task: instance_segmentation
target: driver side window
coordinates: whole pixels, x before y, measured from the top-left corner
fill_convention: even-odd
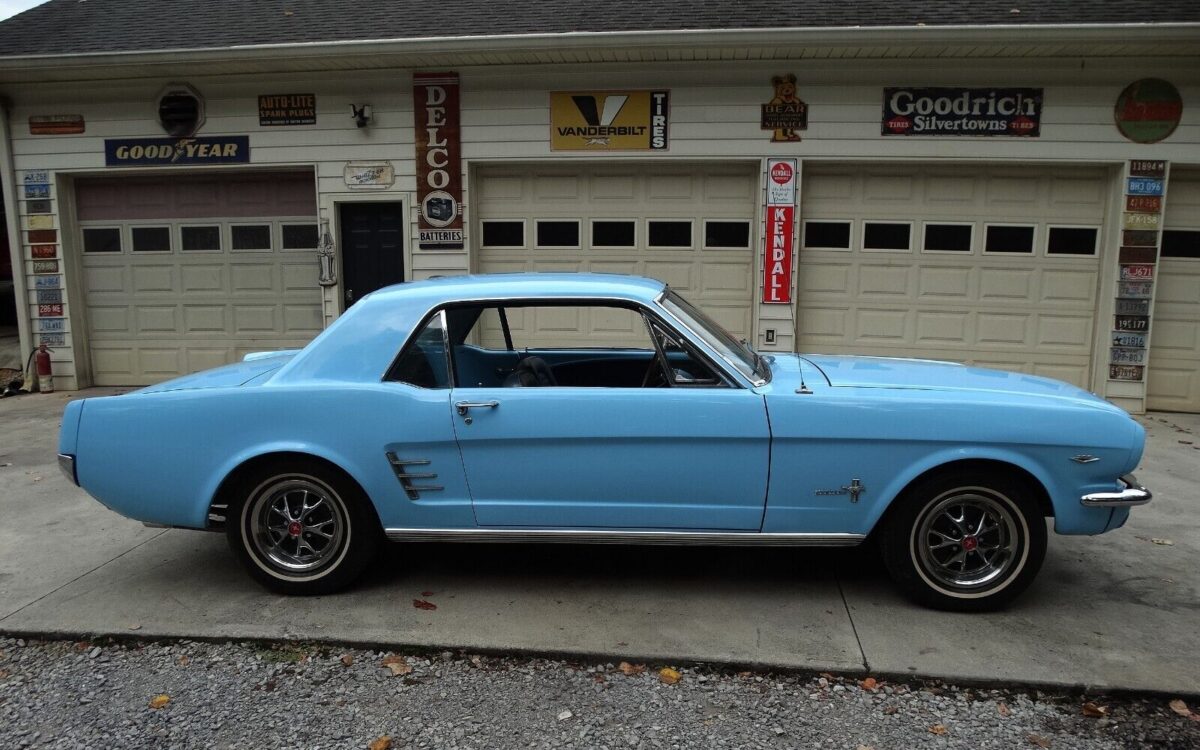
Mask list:
[[[686,386],[721,386],[724,382],[674,334],[633,305],[538,301],[529,305],[511,301],[501,305],[465,306],[446,310],[456,385],[460,388],[483,387],[573,387],[627,388]]]

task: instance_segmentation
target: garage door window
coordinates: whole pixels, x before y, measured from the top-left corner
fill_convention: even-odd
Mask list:
[[[868,251],[891,252],[911,252],[911,241],[912,225],[908,222],[891,222],[865,221],[864,226],[863,249]]]
[[[693,244],[692,239],[692,223],[689,219],[685,221],[675,220],[652,220],[647,221],[648,231],[648,244],[649,248],[671,249],[691,248]]]
[[[1164,230],[1162,237],[1162,257],[1175,258],[1186,258],[1195,259],[1200,258],[1200,230]]]
[[[181,243],[181,250],[187,252],[220,252],[222,248],[221,243],[220,225],[210,225],[188,226],[180,227]]]
[[[282,250],[315,250],[319,243],[319,234],[317,224],[283,224],[281,228]]]
[[[576,220],[537,220],[535,229],[536,241],[535,247],[539,249],[578,249],[580,245],[580,222]]]
[[[803,248],[810,250],[849,250],[851,246],[851,221],[804,221]]]
[[[985,234],[984,253],[1006,253],[1030,255],[1034,252],[1035,242],[1035,226],[1026,225],[988,224],[985,228]]]
[[[973,224],[965,223],[926,223],[924,227],[923,250],[927,252],[942,253],[968,253],[972,252]]]
[[[602,249],[631,249],[636,247],[636,222],[632,220],[592,220],[591,225],[591,247]]]
[[[704,220],[704,249],[750,249],[750,223],[746,221]]]
[[[150,252],[169,253],[171,249],[170,227],[131,227],[132,251],[137,252]]]
[[[1047,255],[1092,256],[1097,255],[1098,237],[1098,229],[1091,227],[1075,227],[1051,226],[1048,232]]]
[[[525,230],[524,220],[485,220],[481,222],[482,227],[482,247],[494,249],[507,248],[525,248],[524,234]]]
[[[83,247],[85,253],[118,253],[122,251],[120,228],[106,228],[83,228]]]
[[[231,230],[232,249],[235,251],[268,252],[272,250],[271,233],[271,226],[267,224],[254,224],[250,225],[232,225]]]

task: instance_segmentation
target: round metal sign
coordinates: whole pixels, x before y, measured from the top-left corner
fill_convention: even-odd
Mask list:
[[[1132,83],[1123,90],[1117,101],[1114,111],[1115,122],[1119,131],[1128,139],[1137,143],[1156,143],[1170,136],[1175,130],[1181,119],[1183,105],[1180,93],[1170,82],[1155,78],[1146,78]]]

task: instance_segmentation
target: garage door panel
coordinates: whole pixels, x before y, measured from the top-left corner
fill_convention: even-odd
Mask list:
[[[895,202],[912,200],[915,182],[912,177],[907,175],[868,175],[865,180],[864,203],[868,204],[881,202],[887,204],[894,204]]]
[[[179,347],[175,346],[168,347],[146,347],[138,349],[137,354],[140,370],[143,374],[159,378],[167,378],[184,370],[183,353]]]
[[[185,265],[180,268],[181,286],[183,294],[210,293],[221,293],[226,288],[225,277],[226,266],[214,264],[202,264],[200,265]]]
[[[1012,314],[980,311],[977,315],[977,343],[987,348],[1025,348],[1030,342],[1031,316],[1027,314]]]
[[[321,331],[323,326],[323,316],[320,308],[310,305],[296,305],[288,304],[283,306],[284,326],[284,334],[291,336],[301,335],[305,333],[315,335]]]
[[[92,364],[94,377],[98,379],[108,378],[115,379],[120,383],[122,378],[131,378],[134,372],[133,363],[133,351],[127,347],[109,348],[94,344],[92,348]]]
[[[276,280],[277,266],[266,264],[239,264],[230,265],[230,283],[231,291],[235,293],[249,292],[253,293],[278,291]]]
[[[542,202],[576,201],[580,196],[580,187],[579,180],[576,176],[544,175],[532,183],[532,193],[537,201]]]
[[[1200,412],[1200,258],[1168,256],[1160,260],[1157,275],[1150,341],[1151,346],[1148,369],[1147,408],[1195,412]],[[1196,231],[1200,228],[1200,170],[1172,166],[1167,192],[1164,222],[1164,230]]]
[[[140,305],[136,309],[136,323],[135,330],[140,334],[148,333],[152,334],[163,333],[180,333],[176,305],[162,306]]]
[[[915,339],[918,343],[938,345],[947,343],[962,344],[968,340],[969,315],[965,312],[942,312],[920,311],[916,315],[916,330]]]
[[[693,264],[689,263],[647,260],[644,264],[642,273],[651,278],[657,279],[682,292],[690,292],[696,290],[695,275],[697,270]]]
[[[922,301],[933,299],[944,299],[967,300],[970,296],[972,272],[971,267],[923,267],[918,270],[918,299]]]
[[[159,292],[177,292],[174,269],[171,265],[161,264],[150,265],[146,264],[133,265],[131,270],[132,288],[132,293],[136,295]]]
[[[915,269],[908,267],[898,267],[890,265],[880,265],[864,264],[858,269],[859,293],[873,297],[878,296],[912,299],[913,294],[913,280],[916,275]],[[847,292],[849,288],[849,266],[841,266],[838,280],[831,279],[825,283],[831,285],[826,291],[836,291]]]
[[[120,294],[128,294],[127,277],[128,268],[120,267],[86,267],[83,274],[85,288],[91,293],[99,295],[107,293]]]
[[[1041,273],[1041,292],[1038,302],[1060,305],[1074,304],[1075,306],[1090,310],[1094,309],[1096,303],[1098,272],[1092,269],[1078,270],[1058,270],[1044,269]]]
[[[1088,376],[1087,368],[1075,365],[1057,365],[1045,363],[1036,363],[1030,369],[1032,374],[1064,381],[1082,388],[1087,388]]]
[[[809,299],[813,295],[824,293],[843,295],[851,293],[850,282],[852,269],[849,264],[814,263],[805,267],[804,272],[800,274],[800,293],[801,300]]]
[[[258,305],[234,304],[233,311],[234,330],[236,334],[251,333],[270,333],[279,331],[277,313],[277,307],[273,305]]]
[[[717,298],[723,296],[731,297],[740,301],[745,299],[751,292],[751,284],[750,277],[745,273],[746,261],[716,262],[710,260],[702,265],[698,269],[701,279],[701,293],[707,298]]]
[[[860,342],[874,343],[903,342],[912,338],[908,323],[910,315],[908,311],[884,309],[864,309],[858,311],[856,318],[856,339]]]
[[[129,306],[106,306],[88,305],[88,312],[91,332],[95,335],[113,332],[126,332],[130,327]]]
[[[223,304],[205,305],[187,304],[183,306],[184,327],[187,334],[198,334],[227,333],[227,307]]]
[[[1036,272],[1032,269],[1013,269],[981,268],[980,273],[980,293],[979,298],[981,302],[1012,301],[1026,302],[1032,298]]]
[[[1200,360],[1200,326],[1195,319],[1178,319],[1162,318],[1155,316],[1153,320],[1153,348],[1156,354],[1173,357],[1185,357],[1193,356]]]
[[[976,200],[976,180],[968,177],[940,176],[937,180],[930,181],[927,185],[926,199],[932,204],[943,203],[955,204],[955,209],[959,209],[957,204],[972,203]]]
[[[194,346],[186,349],[187,370],[192,371],[198,371],[218,367],[236,358],[230,347],[219,347],[209,348]]]
[[[593,199],[602,200],[614,200],[619,201],[636,199],[638,192],[638,183],[634,176],[630,174],[620,175],[594,175],[590,182],[590,194]]]
[[[1051,346],[1083,353],[1089,351],[1094,321],[1091,316],[1059,316],[1048,314],[1039,314],[1037,321],[1037,346]]]
[[[681,175],[668,175],[651,175],[647,182],[647,196],[651,201],[670,200],[689,200],[693,198],[694,188],[693,176],[689,174]]]
[[[642,273],[639,262],[635,259],[631,260],[619,261],[590,261],[588,265],[593,272],[632,275]]]
[[[1157,309],[1165,309],[1177,304],[1183,305],[1194,304],[1200,305],[1200,285],[1196,282],[1200,274],[1200,265],[1190,269],[1180,263],[1173,263],[1169,261],[1163,261],[1163,272],[1157,282],[1158,286],[1155,305]]]

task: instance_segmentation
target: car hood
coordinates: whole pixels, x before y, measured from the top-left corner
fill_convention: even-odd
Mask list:
[[[1026,396],[1039,396],[1080,402],[1117,409],[1095,395],[1068,383],[1035,375],[982,368],[940,361],[859,356],[792,355],[776,357],[773,367],[778,377],[799,379],[802,373],[807,379],[809,367],[816,369],[828,385],[837,388],[869,388],[1004,393]]]
[[[178,390],[231,387],[261,383],[295,356],[295,350],[264,355],[254,355],[248,360],[204,371],[173,379],[141,389],[135,393],[153,393]]]

